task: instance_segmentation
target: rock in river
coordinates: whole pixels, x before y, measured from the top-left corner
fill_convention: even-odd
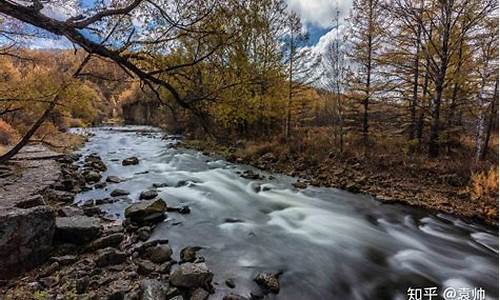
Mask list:
[[[139,164],[139,159],[136,157],[131,157],[127,158],[122,161],[122,165],[125,166],[131,165],[135,165]]]
[[[82,174],[84,177],[86,182],[89,183],[95,183],[101,180],[101,175],[95,171],[93,170],[85,170]]]
[[[147,223],[151,222],[160,221],[165,218],[165,213],[167,208],[167,204],[161,199],[155,199],[153,200],[145,200],[138,202],[132,204],[125,209],[125,217],[134,223]]]
[[[96,239],[101,234],[102,228],[98,218],[83,216],[74,216],[72,217],[62,217],[56,218],[56,227],[55,236],[56,240],[63,242],[67,242],[77,244],[84,244]]]
[[[209,288],[213,277],[213,273],[209,271],[205,263],[187,263],[182,265],[171,274],[170,279],[171,284],[175,286],[186,288]]]
[[[254,280],[264,291],[264,292],[279,293],[280,287],[279,280],[278,282],[278,277],[276,274],[266,273],[259,273]]]
[[[167,261],[171,259],[171,254],[172,256],[173,252],[169,245],[165,244],[161,244],[159,245],[155,245],[157,246],[147,248],[145,252],[145,256],[151,261],[157,263],[162,263]]]
[[[109,176],[106,178],[106,182],[111,183],[118,183],[122,182],[122,179],[116,176]]]
[[[149,191],[145,191],[141,192],[140,196],[139,197],[140,200],[150,200],[156,198],[158,196],[158,192],[157,192],[153,190],[147,190]]]
[[[115,197],[126,196],[130,194],[131,193],[127,191],[122,189],[117,189],[113,190],[110,194],[110,196]]]
[[[196,259],[196,255],[197,251],[201,250],[203,248],[199,247],[184,247],[180,252],[180,258],[181,262],[194,262]]]

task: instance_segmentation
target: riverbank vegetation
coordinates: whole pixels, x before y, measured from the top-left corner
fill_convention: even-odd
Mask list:
[[[201,142],[191,145],[226,154],[230,158],[304,178],[311,184],[332,186],[374,194],[387,201],[400,201],[496,222],[498,215],[498,134],[498,3],[494,0],[393,1],[355,0],[348,18],[333,19],[332,39],[327,48],[321,51],[308,47],[307,37],[299,18],[288,9],[285,1],[200,1],[184,0],[176,9],[146,1],[121,2],[60,21],[45,15],[38,0],[30,7],[8,2],[0,3],[0,13],[4,14],[2,35],[27,38],[33,33],[19,24],[26,22],[57,36],[63,36],[75,44],[76,51],[44,52],[27,51],[17,42],[4,48],[5,55],[1,55],[3,79],[1,117],[22,136],[55,99],[62,99],[49,114],[51,123],[59,129],[76,125],[95,125],[119,116],[123,104],[125,117],[133,122],[158,125]],[[44,59],[34,62],[22,58],[33,55]],[[20,98],[38,100],[34,102],[20,102]]]

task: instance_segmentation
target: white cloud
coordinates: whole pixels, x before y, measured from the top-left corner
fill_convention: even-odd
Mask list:
[[[331,28],[336,14],[337,6],[340,11],[341,17],[347,15],[352,4],[352,0],[335,0],[337,1],[329,0],[287,0],[289,7],[300,16],[303,23],[308,23],[323,28]]]
[[[28,47],[32,49],[67,49],[72,47],[72,43],[64,37],[60,37],[62,38],[31,38],[27,44],[27,48]]]
[[[52,1],[46,4],[43,9],[42,13],[50,17],[60,21],[64,21],[70,17],[78,15],[81,11],[80,4],[79,0],[65,0],[63,1]]]

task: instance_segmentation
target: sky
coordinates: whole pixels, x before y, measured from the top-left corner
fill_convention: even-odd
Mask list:
[[[330,40],[335,36],[332,30],[334,18],[338,7],[341,19],[347,15],[351,6],[351,0],[286,0],[290,9],[297,13],[301,19],[305,30],[309,33],[309,42],[308,46],[318,53],[322,52]],[[71,43],[63,38],[57,39],[48,38],[46,39],[40,39],[33,41],[30,47],[39,49],[46,48],[72,48]],[[94,0],[70,0],[65,3],[72,3],[76,12],[78,6],[88,8],[92,6]],[[65,19],[64,12],[58,10],[57,6],[48,11],[44,11],[45,14],[52,16],[58,19]]]

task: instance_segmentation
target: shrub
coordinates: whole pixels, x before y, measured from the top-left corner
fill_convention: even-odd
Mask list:
[[[0,145],[9,145],[13,143],[14,143],[18,136],[18,134],[16,130],[11,127],[11,125],[6,122],[2,120],[0,120]]]
[[[497,197],[498,193],[498,189],[499,171],[497,167],[493,167],[489,170],[475,173],[471,176],[471,182],[470,191],[472,199],[478,199],[486,197]]]

